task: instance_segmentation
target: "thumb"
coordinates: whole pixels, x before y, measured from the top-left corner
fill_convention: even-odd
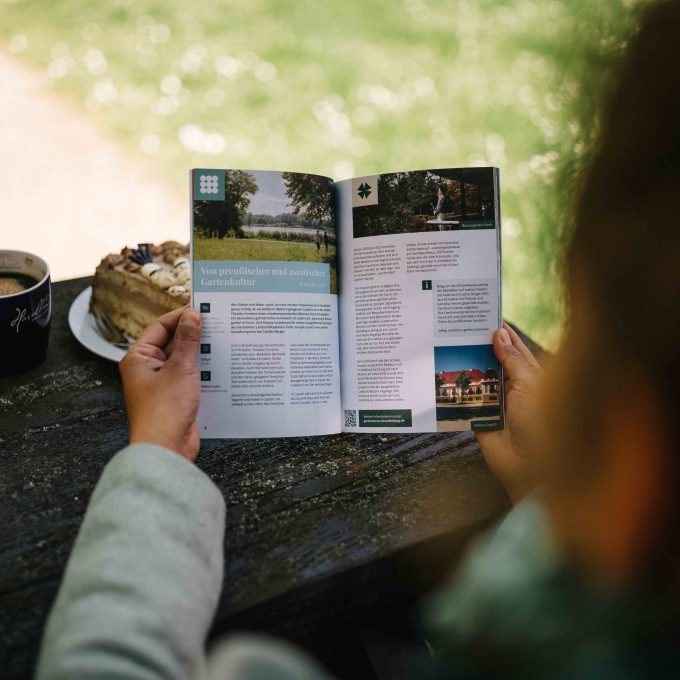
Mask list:
[[[518,348],[514,346],[511,338],[508,332],[504,328],[500,328],[494,333],[493,344],[495,354],[498,360],[503,366],[505,373],[505,378],[510,381],[511,386],[516,386],[524,377],[528,377],[531,371],[530,367],[526,360]]]
[[[197,349],[201,336],[201,315],[194,309],[186,309],[182,314],[174,334],[172,351],[168,363],[184,368],[190,368],[195,367]]]

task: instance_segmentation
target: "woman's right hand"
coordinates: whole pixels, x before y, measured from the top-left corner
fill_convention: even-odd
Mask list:
[[[494,352],[504,370],[505,388],[505,429],[494,431],[475,433],[486,462],[503,484],[512,502],[516,503],[533,488],[528,462],[537,454],[540,443],[539,387],[544,371],[530,351],[511,327],[506,323],[495,332],[493,340]]]

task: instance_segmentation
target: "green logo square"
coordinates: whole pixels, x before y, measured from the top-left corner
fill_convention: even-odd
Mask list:
[[[225,170],[195,169],[193,172],[193,200],[222,201],[225,199]]]

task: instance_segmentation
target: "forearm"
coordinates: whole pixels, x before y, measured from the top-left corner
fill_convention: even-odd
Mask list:
[[[514,454],[513,450],[503,446],[503,440],[500,436],[496,441],[487,442],[483,437],[478,437],[481,445],[482,440],[485,444],[481,446],[483,456],[490,469],[502,484],[512,504],[516,505],[535,489],[535,485],[528,473],[524,461]]]
[[[37,673],[38,679],[76,678],[184,678],[191,675],[203,661],[205,638],[219,597],[223,568],[224,501],[219,491],[200,470],[176,454],[156,446],[134,445],[120,451],[106,468],[94,492],[66,570],[61,587],[46,628]]]

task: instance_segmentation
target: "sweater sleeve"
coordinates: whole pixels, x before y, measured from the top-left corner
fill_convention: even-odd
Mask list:
[[[199,673],[205,661],[205,639],[217,605],[222,582],[225,505],[221,493],[202,471],[175,453],[153,445],[137,444],[123,449],[107,465],[95,489],[66,569],[60,589],[45,629],[36,676],[39,680],[78,678],[136,679],[185,678]]]

